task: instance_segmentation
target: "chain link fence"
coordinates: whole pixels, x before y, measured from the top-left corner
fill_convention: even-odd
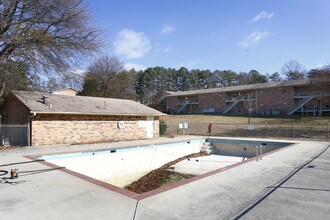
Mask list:
[[[0,136],[1,140],[0,145],[5,146],[27,146],[29,142],[29,135],[28,130],[29,132],[28,125],[26,124],[22,125],[12,124],[0,124]]]
[[[212,123],[212,129],[211,136],[238,137],[272,138],[293,139],[313,140],[322,141],[329,141],[330,137],[330,126],[328,122],[326,125],[320,126],[306,126],[291,124],[273,124],[265,123],[253,124],[231,123]],[[183,134],[190,135],[206,135],[208,128],[209,123],[182,123],[181,125],[177,123],[167,123],[167,127],[165,135],[179,135]]]

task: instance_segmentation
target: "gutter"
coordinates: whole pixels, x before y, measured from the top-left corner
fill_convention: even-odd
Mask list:
[[[168,115],[163,113],[157,114],[148,113],[144,114],[111,114],[93,113],[88,113],[70,112],[45,112],[31,111],[34,115],[39,114],[63,114],[80,115],[92,115],[109,116],[163,116]]]

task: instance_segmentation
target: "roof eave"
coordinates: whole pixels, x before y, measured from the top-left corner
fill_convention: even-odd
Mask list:
[[[255,87],[248,87],[254,85],[259,85],[257,84],[243,85],[243,88],[234,88],[237,87],[241,87],[239,86],[232,86],[216,88],[204,89],[195,90],[179,92],[175,92],[167,95],[164,97],[170,97],[187,96],[204,94],[220,92],[231,92],[240,91],[259,90],[266,89],[268,88],[285,87],[297,86],[308,85],[311,83],[309,79],[307,79],[302,82],[285,84],[286,80],[275,84],[268,87],[267,86],[263,87],[259,87],[260,85],[254,88]],[[261,83],[265,85],[266,85],[268,84],[269,85],[271,83]],[[301,81],[299,80],[294,80],[297,81]]]
[[[30,111],[30,113],[35,114],[63,114],[80,115],[94,115],[111,116],[164,116],[167,114],[161,113],[153,113],[147,114],[149,113],[139,114],[132,113],[130,114],[120,114],[102,113],[90,113],[72,112],[48,112],[34,111]]]

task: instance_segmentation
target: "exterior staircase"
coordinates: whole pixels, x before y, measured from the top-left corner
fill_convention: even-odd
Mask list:
[[[239,99],[237,100],[228,107],[223,113],[226,114],[227,113],[241,101],[243,100],[241,99]]]
[[[292,109],[288,112],[288,114],[289,116],[296,112],[296,111],[306,104],[314,98],[316,96],[309,96],[305,98],[302,102],[298,104]]]
[[[179,114],[180,114],[184,111],[188,104],[187,102],[186,104],[185,104],[178,109],[176,113]]]

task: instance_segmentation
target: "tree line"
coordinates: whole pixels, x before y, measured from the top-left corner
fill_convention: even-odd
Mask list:
[[[166,91],[174,92],[201,89],[243,85],[271,82],[275,82],[287,80],[294,80],[308,78],[319,78],[322,76],[330,76],[330,65],[326,65],[316,69],[312,69],[307,72],[301,64],[293,60],[288,62],[283,65],[281,74],[277,72],[270,74],[262,74],[256,70],[252,70],[248,72],[237,72],[230,70],[213,70],[215,71],[195,69],[189,70],[184,67],[177,69],[173,68],[155,67],[150,67],[144,70],[136,71],[134,68],[128,71],[124,69],[124,64],[115,57],[103,56],[89,66],[84,77],[81,95],[115,98],[133,99],[150,106],[157,103]]]

